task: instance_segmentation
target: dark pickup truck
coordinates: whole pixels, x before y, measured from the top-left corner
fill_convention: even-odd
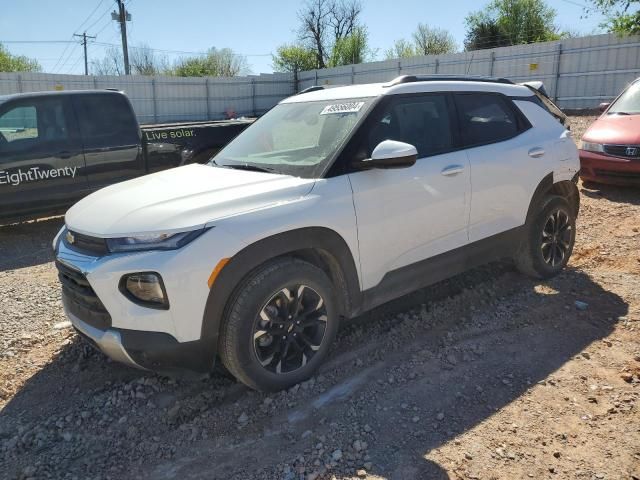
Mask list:
[[[250,124],[252,120],[237,120],[149,125],[139,126],[130,102],[124,93],[112,90],[87,90],[88,91],[40,92],[0,96],[0,224],[61,212],[82,197],[104,186],[161,170],[189,163],[204,163],[234,137]]]

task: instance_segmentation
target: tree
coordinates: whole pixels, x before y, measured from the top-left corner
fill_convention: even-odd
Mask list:
[[[297,14],[301,24],[299,31],[299,41],[304,46],[315,53],[315,68],[325,68],[332,55],[332,50],[338,42],[350,36],[360,27],[359,18],[362,11],[361,3],[357,0],[308,0]]]
[[[339,66],[362,63],[368,60],[373,55],[368,46],[368,34],[365,27],[357,27],[348,35],[337,39],[334,43],[328,65],[331,67]]]
[[[412,40],[408,41],[404,39],[396,40],[393,46],[385,52],[387,59],[398,58],[403,58],[421,55],[436,55],[456,52],[456,45],[453,36],[446,30],[431,27],[426,24],[419,23],[416,29],[412,35]]]
[[[493,0],[484,10],[472,13],[466,17],[467,31],[465,45],[468,50],[472,48],[492,48],[496,46],[513,45],[555,40],[561,37],[555,24],[556,11],[550,7],[542,0]]]
[[[0,72],[36,72],[41,71],[41,66],[35,59],[31,59],[25,56],[19,56],[13,55],[0,43]]]
[[[604,14],[607,19],[602,26],[612,32],[620,34],[640,34],[640,0],[590,0],[596,10]],[[592,9],[587,9],[588,13]]]
[[[416,30],[413,35],[415,49],[418,55],[437,55],[441,54],[452,53],[456,51],[456,45],[453,36],[446,30],[430,27],[426,24],[419,23]]]
[[[394,42],[393,46],[385,51],[385,56],[387,59],[404,58],[412,57],[418,55],[412,43],[404,39],[399,39]]]
[[[483,49],[487,49],[511,45],[510,41],[495,19],[483,17],[481,18],[469,18],[472,16],[466,18],[468,30],[464,44],[466,51]]]
[[[271,67],[277,72],[294,72],[298,71],[311,70],[316,67],[316,56],[314,51],[300,45],[286,44],[278,47],[277,52],[272,58],[273,62]]]
[[[177,76],[197,76],[230,77],[249,73],[250,71],[246,58],[242,55],[237,54],[228,48],[218,49],[211,47],[205,56],[185,58],[178,61],[174,67],[172,73]]]
[[[105,55],[102,59],[91,61],[91,70],[94,75],[125,75],[123,57],[120,49],[114,46],[112,46],[105,50]]]
[[[141,44],[136,47],[130,48],[129,55],[129,60],[132,74],[153,76],[154,75],[165,74],[171,70],[166,56],[160,56],[146,44]]]

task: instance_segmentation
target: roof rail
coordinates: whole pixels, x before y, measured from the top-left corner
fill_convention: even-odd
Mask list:
[[[297,93],[298,95],[315,91],[322,90],[326,88],[324,85],[313,85],[315,86],[311,86],[302,90]]]
[[[431,81],[462,81],[485,82],[491,83],[514,84],[511,80],[505,78],[484,76],[466,75],[433,74],[432,74],[426,75],[402,75],[383,85],[385,87],[389,87],[401,84],[407,83]]]

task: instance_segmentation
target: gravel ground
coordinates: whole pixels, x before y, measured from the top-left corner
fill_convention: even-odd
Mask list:
[[[266,395],[248,390],[221,371],[204,378],[176,380],[144,373],[108,361],[78,338],[63,315],[49,242],[63,221],[57,218],[0,229],[0,403],[0,478],[283,479],[640,479],[640,416],[638,412],[640,373],[640,190],[604,187],[583,189],[576,247],[570,265],[561,275],[547,282],[535,282],[518,274],[508,265],[497,264],[481,268],[392,302],[344,325],[329,359],[314,378],[287,391]],[[593,117],[574,117],[571,122],[576,139]]]

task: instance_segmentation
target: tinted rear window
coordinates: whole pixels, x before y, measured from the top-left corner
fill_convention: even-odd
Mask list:
[[[513,108],[502,96],[488,93],[455,94],[460,120],[460,127],[465,144],[469,146],[493,143],[505,140],[516,136],[521,129],[517,115]]]

